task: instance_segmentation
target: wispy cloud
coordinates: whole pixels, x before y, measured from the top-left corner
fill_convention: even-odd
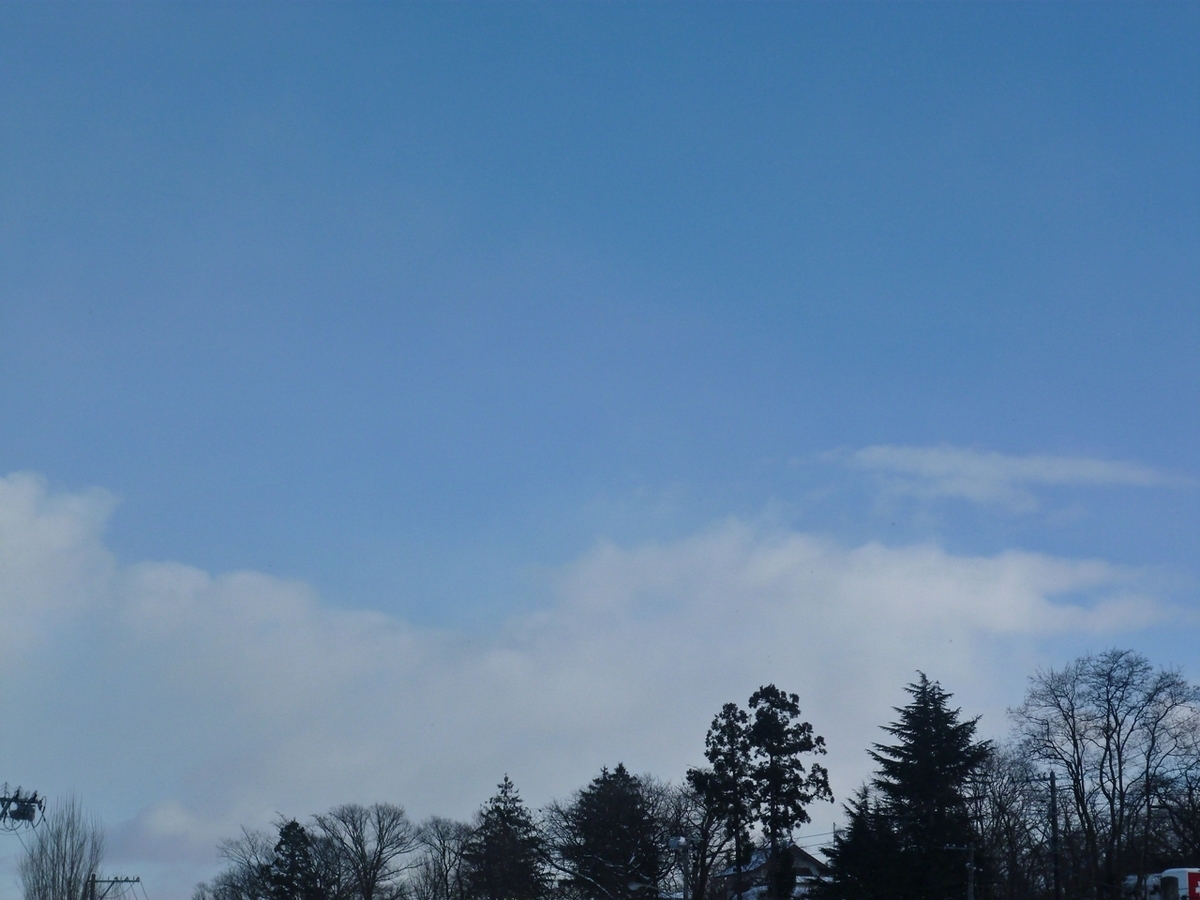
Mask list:
[[[927,499],[956,498],[983,504],[996,504],[1018,512],[1038,509],[1039,501],[1034,489],[1049,487],[1191,487],[1196,481],[1132,462],[1104,460],[1086,457],[1039,454],[1020,456],[945,445],[926,447],[875,445],[857,450],[849,455],[850,466],[879,475],[888,491]]]
[[[382,612],[329,607],[309,585],[253,572],[213,575],[173,561],[120,565],[102,539],[111,499],[103,494],[54,494],[39,477],[0,477],[0,627],[22,638],[0,658],[0,703],[22,737],[6,749],[4,777],[52,795],[74,790],[101,810],[112,827],[114,862],[144,875],[157,870],[155,897],[185,899],[193,882],[212,871],[216,839],[284,814],[303,815],[349,799],[403,801],[414,814],[468,816],[507,771],[532,803],[563,795],[615,761],[675,779],[701,759],[704,729],[721,702],[744,699],[757,685],[773,680],[801,694],[806,715],[829,741],[835,786],[842,797],[866,774],[865,748],[918,667],[943,680],[970,712],[984,712],[995,729],[1020,692],[1040,642],[1067,636],[1106,641],[1176,617],[1142,572],[1107,563],[1014,552],[976,557],[951,554],[935,544],[850,546],[786,529],[762,530],[733,519],[681,540],[628,547],[605,543],[557,573],[555,603],[537,612],[512,617],[493,634],[421,628]]]

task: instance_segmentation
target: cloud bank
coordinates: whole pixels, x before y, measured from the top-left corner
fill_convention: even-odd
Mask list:
[[[995,504],[1019,512],[1036,510],[1040,505],[1033,489],[1040,487],[1191,487],[1194,481],[1134,463],[1073,456],[1038,455],[1018,456],[953,446],[917,447],[874,445],[857,450],[849,456],[852,467],[879,475],[890,492],[914,496],[922,499],[955,498],[982,504]]]
[[[1019,696],[1040,641],[1064,635],[1112,636],[1174,617],[1139,572],[1105,563],[1015,552],[988,557],[953,556],[934,544],[846,546],[821,537],[729,520],[680,541],[627,547],[604,543],[554,574],[554,602],[537,612],[515,615],[489,634],[418,627],[380,611],[326,607],[310,586],[250,571],[214,575],[175,562],[120,563],[105,545],[102,529],[115,504],[106,492],[53,493],[37,475],[17,474],[0,479],[0,619],[9,642],[0,658],[0,694],[10,727],[2,777],[54,796],[74,790],[109,822],[114,867],[158,879],[150,893],[162,900],[185,899],[193,882],[213,871],[216,840],[284,814],[303,816],[338,802],[388,800],[404,803],[413,815],[469,816],[507,771],[533,804],[566,794],[615,761],[673,779],[701,761],[704,730],[719,705],[771,680],[800,694],[804,714],[828,740],[835,789],[842,798],[868,771],[864,751],[918,667],[943,682],[970,711],[996,716]],[[813,810],[826,831],[835,809]]]

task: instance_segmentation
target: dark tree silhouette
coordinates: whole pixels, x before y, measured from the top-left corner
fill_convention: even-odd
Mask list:
[[[713,775],[710,769],[692,769],[687,772],[687,784],[676,791],[676,805],[670,828],[671,834],[685,837],[688,842],[682,853],[682,865],[687,866],[686,884],[688,892],[684,900],[706,900],[713,874],[723,868],[722,861],[728,857],[732,844],[731,838],[726,828],[725,817],[718,798],[710,783]],[[743,841],[749,845],[748,835],[743,834]]]
[[[271,862],[268,879],[271,900],[324,900],[314,858],[312,840],[306,829],[293,819],[282,823],[279,828],[279,838],[274,848],[274,856]]]
[[[440,817],[434,816],[424,822],[418,830],[418,840],[421,847],[421,853],[408,886],[408,896],[413,900],[465,900],[466,890],[462,857],[472,829],[464,823]]]
[[[825,852],[832,871],[832,881],[818,888],[820,896],[829,900],[859,900],[863,898],[891,896],[895,889],[895,873],[900,865],[899,844],[889,816],[871,796],[869,788],[863,787],[844,807],[847,822],[846,827],[835,834],[833,845]]]
[[[971,783],[991,754],[990,743],[974,741],[978,719],[960,720],[960,710],[949,707],[950,694],[920,672],[917,681],[906,687],[912,702],[896,710],[900,719],[882,728],[897,740],[891,744],[875,744],[870,754],[880,768],[872,783],[880,795],[878,805],[871,805],[865,793],[847,809],[850,828],[834,842],[831,895],[842,900],[861,897],[860,885],[881,885],[880,877],[886,874],[887,893],[898,900],[940,900],[965,896],[967,849],[979,843],[970,816]]]
[[[754,714],[749,725],[748,737],[751,753],[750,777],[754,785],[752,809],[761,825],[768,849],[768,897],[790,899],[796,878],[789,849],[795,827],[811,820],[806,807],[815,800],[832,801],[827,769],[814,762],[806,767],[801,758],[807,755],[822,755],[826,752],[823,737],[814,734],[811,723],[800,721],[799,697],[795,694],[786,694],[772,683],[759,689],[750,697],[749,705]]]
[[[269,900],[271,891],[270,873],[273,856],[273,841],[265,832],[244,829],[238,838],[222,840],[218,845],[218,853],[227,863],[227,868],[210,881],[198,884],[193,894],[193,900]]]
[[[401,806],[377,802],[368,808],[354,803],[335,807],[328,814],[314,816],[314,820],[323,837],[327,839],[341,861],[348,886],[357,900],[391,900],[404,892],[400,877],[406,868],[405,857],[417,847],[416,831]]]
[[[649,805],[641,780],[629,773],[622,764],[610,771],[606,768],[566,806],[552,805],[547,812],[547,824],[552,835],[555,865],[567,878],[567,885],[586,900],[628,900],[656,895],[663,872],[664,853],[662,829]]]
[[[548,883],[542,864],[543,840],[528,809],[524,806],[512,781],[505,775],[497,794],[490,799],[478,815],[476,826],[464,845],[463,865],[467,896],[473,900],[538,900],[546,894]]]
[[[721,821],[728,842],[732,844],[733,863],[738,873],[735,879],[735,894],[742,893],[741,868],[748,861],[752,848],[749,830],[753,822],[752,807],[755,797],[755,786],[751,773],[751,754],[748,714],[734,703],[726,703],[714,718],[707,733],[705,755],[712,768],[688,770],[687,781]]]
[[[103,828],[98,818],[85,812],[75,796],[69,796],[51,806],[41,824],[35,829],[33,838],[18,865],[25,900],[84,900],[89,878],[96,874],[105,854],[105,837]]]
[[[1079,658],[1058,670],[1039,670],[1031,679],[1025,702],[1012,713],[1026,753],[1056,771],[1062,786],[1063,813],[1071,816],[1082,847],[1071,867],[1080,876],[1072,879],[1071,892],[1115,899],[1121,895],[1123,875],[1145,876],[1174,856],[1171,851],[1155,853],[1156,807],[1170,809],[1174,798],[1182,797],[1179,763],[1188,757],[1197,739],[1200,692],[1175,669],[1156,669],[1147,658],[1133,651],[1115,649]]]

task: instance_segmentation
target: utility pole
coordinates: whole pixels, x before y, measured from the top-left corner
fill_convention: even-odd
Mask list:
[[[118,885],[141,883],[140,877],[117,877],[100,879],[93,872],[88,878],[86,896],[86,900],[105,900],[112,888]],[[103,892],[97,892],[97,885],[105,885]]]
[[[967,863],[966,861],[967,875],[966,900],[975,900],[974,880],[975,870],[975,852],[974,843],[964,845],[956,845],[950,844],[944,845],[943,849],[961,851],[966,851],[967,855]]]
[[[689,844],[687,837],[682,835],[670,839],[669,846],[679,852],[681,861],[682,885],[682,900],[691,900],[689,893],[689,879],[691,859]]]
[[[1057,808],[1056,775],[1052,769],[1049,776],[1050,792],[1051,844],[1053,875],[1054,900],[1062,900],[1059,851],[1059,830]]]

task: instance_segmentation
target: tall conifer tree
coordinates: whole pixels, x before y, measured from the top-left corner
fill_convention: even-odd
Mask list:
[[[270,900],[323,900],[313,853],[312,839],[306,829],[293,819],[280,823],[279,834],[269,872]]]
[[[791,898],[796,877],[789,848],[795,828],[811,820],[806,807],[815,800],[833,801],[827,770],[815,762],[805,765],[801,757],[825,754],[824,739],[814,733],[812,724],[800,720],[799,697],[795,694],[788,694],[771,684],[758,689],[748,700],[752,713],[748,734],[752,757],[750,775],[755,787],[752,807],[762,827],[768,850],[768,896],[772,898]]]
[[[557,836],[561,870],[570,875],[573,888],[586,900],[631,900],[635,897],[652,897],[657,893],[664,867],[662,823],[656,820],[642,780],[630,774],[622,763],[612,770],[602,769],[601,774],[577,794],[574,804],[551,812]]]
[[[832,881],[820,888],[820,893],[830,900],[862,900],[866,898],[891,896],[896,890],[896,872],[901,869],[898,841],[890,817],[882,808],[877,798],[873,798],[868,787],[864,786],[844,807],[846,815],[846,827],[835,833],[833,846],[825,852],[832,871]]]
[[[735,703],[726,703],[714,718],[707,733],[705,755],[711,765],[711,769],[692,769],[686,774],[690,785],[710,803],[722,820],[733,849],[733,865],[737,870],[734,887],[735,894],[742,893],[741,868],[748,860],[752,849],[750,835],[755,788],[751,773],[751,752],[749,734],[749,716]]]
[[[972,781],[991,753],[990,743],[974,741],[978,719],[960,720],[960,710],[948,706],[952,696],[920,672],[918,680],[906,687],[912,702],[896,710],[900,719],[882,728],[897,740],[890,744],[875,744],[870,754],[880,768],[872,783],[878,793],[878,803],[872,804],[864,791],[847,809],[849,828],[836,838],[831,857],[833,879],[826,896],[840,900],[860,899],[865,885],[888,886],[887,893],[896,900],[952,900],[966,895],[968,849],[978,842],[967,804]]]
[[[479,813],[476,825],[463,851],[463,866],[468,898],[472,900],[538,900],[547,892],[547,879],[542,865],[543,841],[530,813],[521,800],[513,783],[506,774],[496,793]]]

